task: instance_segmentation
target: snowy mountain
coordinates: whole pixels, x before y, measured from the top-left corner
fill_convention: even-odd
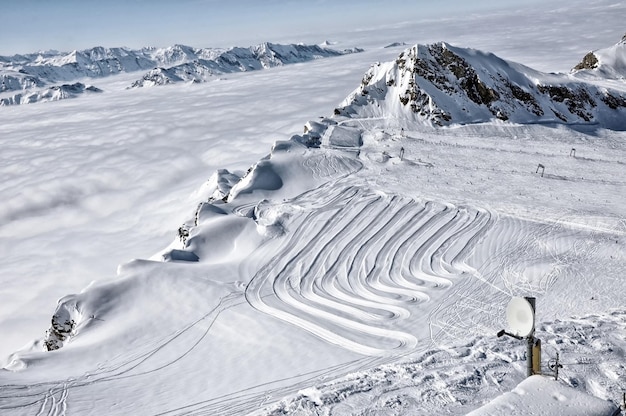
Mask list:
[[[246,71],[265,68],[362,51],[356,48],[339,51],[315,45],[304,45],[300,44],[284,45],[265,43],[248,48],[212,49],[193,48],[185,45],[176,45],[165,48],[145,48],[139,49],[94,47],[86,50],[67,53],[47,52],[38,54],[18,55],[10,57],[0,57],[0,92],[7,91],[25,90],[61,81],[68,81],[85,78],[97,78],[125,72],[133,72],[151,69],[142,79],[135,82],[132,86],[157,85],[183,80],[188,81],[196,81],[204,80],[212,74]]]
[[[214,75],[228,73],[263,69],[328,57],[339,56],[344,54],[363,51],[357,48],[339,51],[315,45],[303,45],[299,44],[283,45],[264,43],[250,48],[234,48],[223,51],[202,51],[196,54],[195,60],[187,59],[182,63],[169,67],[158,67],[145,74],[141,79],[134,82],[131,87],[139,87],[160,85],[183,81],[202,82]]]
[[[572,69],[572,73],[579,75],[591,75],[604,78],[609,78],[622,79],[626,78],[626,34],[621,41],[615,45],[605,48],[590,52],[582,58],[584,59]]]
[[[430,45],[416,45],[402,52],[395,61],[374,64],[365,75],[360,86],[335,110],[335,114],[353,117],[372,117],[405,118],[409,120],[443,125],[487,122],[496,119],[517,123],[540,123],[544,122],[601,124],[611,128],[626,129],[626,97],[624,92],[586,82],[570,75],[542,73],[522,65],[504,60],[492,54],[470,49],[455,47],[444,42]],[[612,49],[602,54],[604,62],[619,62],[622,51]],[[615,60],[610,61],[608,56],[615,56]]]
[[[37,86],[64,81],[70,81],[82,78],[91,78],[102,77],[125,72],[144,70],[154,67],[158,60],[157,49],[146,48],[138,50],[133,50],[126,48],[113,48],[95,47],[90,49],[65,53],[51,53],[21,55],[14,57],[3,57],[0,70],[4,77],[12,81],[3,84],[2,90],[7,91],[31,88],[31,83],[26,82],[17,74],[22,74],[37,80]]]
[[[25,90],[43,86],[44,82],[37,77],[30,75],[13,71],[8,71],[0,69],[0,92],[20,90]]]
[[[87,86],[79,82],[72,84],[63,84],[59,86],[53,86],[46,89],[29,92],[19,93],[9,97],[4,98],[0,98],[0,106],[4,106],[24,104],[29,104],[37,102],[56,101],[69,98],[73,98],[79,95],[86,93],[103,92],[99,88],[92,86]]]

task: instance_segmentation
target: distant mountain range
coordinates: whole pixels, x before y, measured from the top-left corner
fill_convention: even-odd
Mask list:
[[[478,50],[456,47],[444,42],[428,45],[416,45],[403,51],[395,61],[375,64],[367,71],[361,83],[335,110],[335,115],[351,117],[395,117],[440,125],[484,122],[496,119],[517,123],[558,122],[567,123],[599,123],[609,128],[626,129],[626,95],[623,81],[626,77],[626,36],[616,45],[588,53],[568,74],[544,73]],[[147,71],[128,87],[133,88],[184,82],[204,82],[216,75],[256,70],[363,51],[357,48],[340,51],[328,48],[329,42],[319,45],[283,45],[264,43],[247,48],[213,49],[199,49],[181,45],[164,48],[145,48],[137,50],[98,47],[64,54],[56,52],[0,57],[0,92],[22,90],[22,92],[0,99],[0,106],[70,98],[86,92],[98,92],[98,88],[80,83],[50,86],[40,89],[56,82],[98,78],[123,72]]]
[[[133,83],[131,87],[138,87],[159,85],[183,81],[202,82],[215,75],[227,73],[240,72],[263,69],[290,64],[308,61],[315,59],[338,56],[348,53],[361,52],[358,48],[339,51],[328,48],[326,46],[297,44],[283,45],[268,43],[264,43],[259,45],[247,48],[234,48],[222,51],[212,50],[201,50],[193,60],[191,51],[186,52],[185,59],[178,59],[179,63],[175,65],[157,67],[148,72],[139,80]]]
[[[183,81],[202,82],[217,74],[249,71],[363,51],[358,48],[347,49],[342,51],[331,49],[325,46],[296,44],[284,45],[269,43],[263,43],[249,48],[238,47],[226,49],[195,48],[183,45],[176,45],[166,48],[144,48],[136,50],[125,48],[109,48],[99,47],[67,53],[52,51],[26,55],[0,56],[0,92],[22,91],[20,94],[2,99],[0,105],[7,105],[65,98],[48,94],[44,91],[35,93],[23,91],[45,87],[59,82],[65,82],[88,78],[98,78],[126,72],[148,71],[130,86],[140,87],[166,84]],[[26,95],[31,99],[25,100]]]
[[[543,73],[520,64],[504,60],[492,54],[470,49],[455,47],[444,42],[428,45],[416,45],[402,52],[395,61],[375,64],[366,73],[361,83],[335,111],[335,115],[351,117],[390,117],[443,125],[484,122],[496,119],[518,123],[557,122],[590,124],[599,123],[608,128],[626,129],[626,83],[621,82],[626,74],[626,39],[614,46],[591,53],[568,74]]]

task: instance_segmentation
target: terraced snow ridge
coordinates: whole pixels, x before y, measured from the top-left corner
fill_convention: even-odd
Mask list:
[[[321,187],[297,198],[292,202],[311,211],[289,227],[291,231],[281,250],[254,275],[246,290],[246,299],[254,308],[288,322],[330,342],[359,353],[370,355],[384,355],[414,349],[418,341],[411,333],[393,329],[425,307],[419,304],[431,301],[431,293],[443,292],[471,270],[464,261],[481,234],[485,233],[491,224],[489,213],[430,202],[422,203],[406,198],[378,194],[354,187],[342,188]],[[367,218],[378,218],[372,225]]]

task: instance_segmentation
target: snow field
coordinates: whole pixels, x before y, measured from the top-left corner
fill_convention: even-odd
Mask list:
[[[409,360],[383,365],[324,382],[296,393],[265,409],[252,413],[258,415],[302,414],[306,415],[363,414],[395,415],[440,413],[451,414],[466,414],[488,403],[495,397],[514,389],[525,376],[525,344],[511,339],[496,338],[494,333],[475,337],[466,335],[465,342],[452,344],[416,355]],[[590,414],[607,414],[593,411],[610,409],[609,403],[602,404],[602,400],[615,400],[620,397],[626,370],[624,363],[625,340],[623,336],[612,337],[610,347],[599,340],[610,334],[624,334],[626,314],[623,310],[617,310],[606,314],[581,316],[575,318],[543,323],[538,330],[543,342],[543,352],[546,362],[555,358],[555,351],[560,351],[561,363],[565,366],[560,371],[558,387],[546,381],[540,394],[528,395],[524,401],[497,400],[510,412],[530,410],[541,412],[552,407],[554,413],[570,411],[575,415],[588,410]],[[596,395],[598,399],[580,394],[581,390]],[[544,365],[543,370],[547,377],[554,372]],[[565,390],[559,386],[570,386],[574,391]],[[573,337],[563,337],[568,332]],[[539,410],[532,405],[539,405]]]

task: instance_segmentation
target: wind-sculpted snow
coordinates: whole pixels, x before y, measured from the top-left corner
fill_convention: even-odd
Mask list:
[[[420,303],[430,302],[431,293],[446,290],[472,270],[463,262],[476,242],[492,225],[490,212],[429,202],[423,203],[406,198],[381,194],[356,187],[342,188],[324,186],[296,198],[292,203],[309,212],[295,222],[286,225],[291,231],[279,252],[274,254],[271,260],[259,268],[246,289],[246,298],[253,307],[312,333],[330,342],[362,354],[381,355],[414,349],[419,341],[408,332],[394,329],[399,323],[424,310]],[[370,224],[366,218],[377,218],[376,224]]]

